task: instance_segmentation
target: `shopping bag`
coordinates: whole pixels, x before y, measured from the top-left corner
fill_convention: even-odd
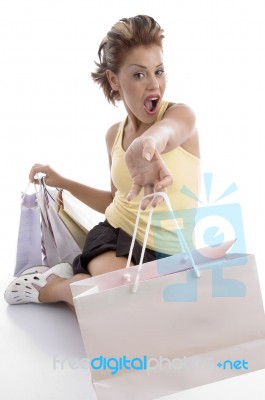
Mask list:
[[[61,203],[63,207],[64,212],[86,233],[90,230],[96,225],[105,219],[105,217],[103,214],[96,211],[85,204],[75,197],[70,192],[66,190],[61,190]]]
[[[57,201],[58,189],[48,189],[43,180],[40,180],[39,189],[37,193],[38,202],[41,212],[41,226],[43,249],[43,263],[52,266],[59,263],[65,262],[72,263],[75,257],[82,252],[82,246],[78,244],[64,223],[59,216],[57,210],[58,205]]]
[[[36,191],[31,194],[27,193],[28,188],[22,193],[20,209],[20,219],[18,233],[17,243],[16,260],[14,272],[14,276],[18,277],[28,268],[42,264],[42,241],[40,221],[40,209],[38,203]]]
[[[85,243],[88,230],[87,228],[76,221],[70,214],[66,212],[64,208],[64,204],[62,195],[63,191],[61,190],[60,190],[57,195],[57,212],[60,218],[63,222],[73,237],[80,248],[81,249],[83,249]]]
[[[265,322],[263,305],[254,255],[248,254],[229,253],[210,259],[211,248],[206,251],[195,250],[189,253],[182,242],[185,254],[177,254],[157,261],[139,265],[97,276],[71,284],[74,303],[89,363],[93,383],[99,400],[137,399],[150,400],[198,386],[218,381],[265,368]]]

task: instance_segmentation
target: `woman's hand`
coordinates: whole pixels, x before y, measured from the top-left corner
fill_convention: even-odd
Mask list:
[[[29,178],[30,182],[38,184],[39,180],[36,176],[36,174],[40,174],[44,175],[45,184],[49,186],[54,187],[63,188],[63,183],[65,179],[65,178],[60,175],[48,165],[36,164],[31,168],[31,170],[29,176]]]
[[[127,197],[129,201],[134,199],[139,193],[142,188],[144,188],[144,196],[156,192],[165,191],[168,186],[172,184],[173,180],[170,172],[166,166],[155,146],[156,142],[152,137],[139,137],[133,141],[127,150],[125,156],[125,160],[133,182],[131,189]],[[156,197],[155,199],[145,200],[142,204],[142,209],[146,209],[149,203],[154,207],[163,201],[163,197]]]

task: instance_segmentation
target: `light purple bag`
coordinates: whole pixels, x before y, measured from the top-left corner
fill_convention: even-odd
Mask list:
[[[23,192],[22,197],[20,220],[18,234],[17,247],[16,262],[14,276],[19,276],[28,268],[34,266],[43,264],[42,257],[42,240],[40,220],[40,209],[39,207],[36,193],[28,194]]]
[[[16,262],[14,276],[19,276],[28,268],[38,265],[46,265],[51,267],[59,263],[66,262],[71,264],[76,256],[80,254],[82,250],[77,243],[57,213],[57,200],[58,189],[48,190],[42,180],[33,194],[23,193],[22,197],[20,221],[18,236]]]

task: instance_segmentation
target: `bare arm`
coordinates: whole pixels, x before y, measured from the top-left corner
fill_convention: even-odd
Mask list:
[[[129,200],[134,199],[139,193],[143,186],[146,195],[156,191],[164,191],[168,186],[172,184],[172,177],[163,160],[160,154],[168,152],[179,146],[181,146],[194,155],[199,157],[199,147],[198,136],[195,124],[195,116],[192,110],[188,107],[184,105],[174,105],[167,110],[163,119],[153,125],[140,136],[132,142],[126,152],[125,159],[133,181],[132,187],[128,197]],[[159,199],[151,204],[155,206],[162,200]],[[143,207],[145,208],[148,202]]]
[[[37,173],[41,173],[45,174],[45,182],[48,186],[61,188],[69,191],[74,196],[87,205],[93,209],[101,213],[105,213],[106,209],[113,199],[112,193],[109,191],[99,190],[74,181],[66,178],[60,175],[55,171],[48,165],[35,164],[32,168],[30,172],[29,178],[31,182],[38,183],[38,180],[34,179],[34,178]]]
[[[159,121],[153,125],[141,135],[140,139],[146,142],[150,141],[151,148],[150,149],[151,153],[149,156],[151,159],[156,148],[159,154],[168,152],[179,146],[185,147],[188,142],[190,151],[195,155],[199,156],[198,142],[194,139],[197,134],[196,125],[195,126],[196,120],[194,112],[187,106],[183,104],[176,104],[169,108],[166,112],[162,120]],[[148,153],[142,155],[148,158]],[[148,151],[148,145],[146,149]]]

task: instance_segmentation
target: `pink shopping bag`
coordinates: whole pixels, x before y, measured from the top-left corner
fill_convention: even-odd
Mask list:
[[[89,363],[93,383],[99,400],[139,399],[144,400],[153,399],[205,384],[215,382],[265,368],[265,317],[254,255],[225,253],[212,259],[203,257],[204,251],[189,252],[178,230],[185,255],[179,254],[156,261],[97,276],[71,284],[74,303]]]

